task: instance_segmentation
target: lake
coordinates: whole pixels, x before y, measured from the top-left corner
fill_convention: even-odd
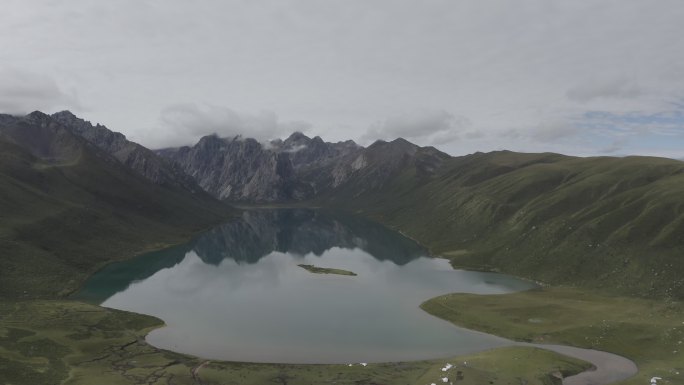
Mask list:
[[[205,358],[236,361],[292,363],[344,363],[401,361],[444,357],[475,352],[511,343],[501,338],[456,327],[422,311],[418,305],[429,298],[452,292],[491,294],[531,289],[532,283],[501,274],[453,270],[447,260],[428,257],[427,252],[413,241],[376,223],[346,214],[306,209],[246,210],[241,218],[203,233],[189,243],[110,265],[92,276],[75,297],[107,307],[155,316],[164,320],[167,326],[150,332],[146,341],[157,347]],[[305,264],[354,271],[358,276],[314,274],[297,265]]]

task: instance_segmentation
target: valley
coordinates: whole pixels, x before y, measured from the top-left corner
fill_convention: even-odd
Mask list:
[[[625,356],[638,364],[639,374],[619,383],[644,384],[652,377],[661,377],[664,384],[684,383],[681,342],[684,331],[684,261],[681,257],[684,247],[684,163],[660,157],[580,158],[548,153],[527,154],[502,151],[453,157],[430,147],[420,147],[402,139],[362,147],[352,142],[327,143],[298,133],[265,146],[252,139],[205,137],[194,147],[150,151],[101,126],[88,123],[67,112],[50,115],[35,112],[24,117],[0,116],[0,248],[0,372],[5,383],[87,384],[105,375],[108,383],[240,384],[383,383],[418,384],[436,382],[445,363],[457,363],[451,376],[464,384],[559,383],[560,377],[585,371],[587,363],[531,347],[512,346],[436,359],[358,365],[255,364],[205,360],[148,345],[144,337],[163,324],[158,318],[109,309],[69,299],[96,271],[117,271],[113,262],[164,248],[134,264],[132,281],[150,278],[160,269],[171,269],[193,249],[207,266],[220,265],[226,256],[217,251],[217,242],[234,247],[233,258],[246,266],[285,245],[300,253],[321,253],[332,238],[339,247],[362,249],[400,266],[422,253],[446,258],[452,267],[508,274],[542,283],[539,289],[498,295],[450,294],[427,300],[421,307],[430,314],[460,326],[519,341],[551,343],[604,350]],[[250,225],[238,224],[237,218],[246,214],[226,204],[319,207],[347,212],[334,221],[320,217],[313,222],[294,219],[299,233],[275,231],[254,218]],[[364,224],[370,218],[418,242],[394,234],[379,245],[362,239],[387,233],[383,226]],[[209,229],[225,235],[184,246],[200,232]],[[306,232],[318,234],[324,242],[299,243]],[[364,268],[350,267],[359,277],[308,277],[326,279],[353,279],[365,276]],[[109,282],[106,289],[130,287],[130,281]],[[323,230],[362,227],[359,233]],[[82,299],[94,301],[100,292]],[[336,262],[324,266],[347,267]]]

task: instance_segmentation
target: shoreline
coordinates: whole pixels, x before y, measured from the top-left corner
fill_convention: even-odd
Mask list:
[[[598,350],[579,348],[567,345],[543,344],[517,343],[516,346],[528,346],[548,350],[570,357],[576,358],[590,363],[595,367],[585,371],[574,375],[563,378],[563,385],[574,385],[609,384],[630,378],[634,376],[638,373],[638,367],[633,361],[625,357],[612,353]]]
[[[494,334],[481,331],[474,329],[464,328],[475,332],[497,337],[510,341],[510,346],[537,348],[552,351],[567,356],[577,358],[590,363],[599,370],[591,369],[563,379],[563,385],[569,385],[592,384],[603,385],[631,377],[639,371],[634,362],[626,358],[613,353],[581,348],[569,345],[554,345],[536,344],[516,341]],[[595,379],[602,378],[606,375],[605,370],[600,370],[611,357],[618,366],[625,368],[624,373],[620,372],[617,378],[604,381]],[[322,207],[300,206],[251,206],[250,205],[235,207],[241,210],[305,209],[315,210],[326,209]],[[180,240],[176,243],[165,244],[160,247],[153,246],[124,259],[131,259],[147,253],[162,250],[182,243],[184,241]],[[447,257],[431,253],[428,248],[399,229],[387,227],[412,240],[426,249],[429,257],[451,260]],[[211,360],[215,363],[222,364],[237,362],[247,364],[288,365],[290,363],[235,361]],[[144,335],[145,343],[155,348],[160,349],[148,342],[147,337],[150,332],[166,326],[165,320],[159,319],[164,323],[146,331]],[[543,287],[548,285],[529,278],[515,277]],[[78,302],[88,302],[70,297],[79,290],[75,290],[62,300]],[[361,214],[349,212],[348,213],[376,222],[386,227],[386,225],[373,218],[369,218]],[[173,353],[182,354],[197,359],[210,359],[208,358],[168,350]],[[482,271],[478,270],[456,267],[450,264],[453,270]],[[209,228],[204,228],[193,233],[188,239],[192,238]],[[389,361],[387,362],[376,362],[373,364],[396,364],[400,361]],[[96,272],[117,260],[106,264],[95,271],[89,277]],[[323,365],[319,363],[307,363],[299,365]],[[425,361],[420,359],[400,362],[414,362]],[[449,357],[432,359],[430,360],[448,359]],[[100,304],[93,305],[108,309]],[[596,361],[597,355],[603,361]],[[489,270],[483,270],[488,272],[501,273]],[[610,370],[614,365],[608,365]],[[229,221],[233,218],[225,218]],[[335,365],[333,363],[324,365]]]

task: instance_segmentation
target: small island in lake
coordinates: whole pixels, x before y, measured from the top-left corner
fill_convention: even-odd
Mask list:
[[[319,274],[332,274],[352,276],[356,276],[357,274],[351,271],[339,269],[318,267],[313,265],[302,264],[298,264],[298,266],[312,273]]]

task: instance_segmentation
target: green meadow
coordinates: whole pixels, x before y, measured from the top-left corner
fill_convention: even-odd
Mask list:
[[[523,381],[529,384],[559,384],[558,374],[570,375],[587,369],[589,364],[540,349],[515,347],[498,349],[465,356],[425,361],[372,364],[304,365],[266,364],[211,361],[158,349],[147,344],[143,339],[147,332],[164,324],[157,318],[71,301],[55,300],[33,300],[29,301],[0,301],[0,379],[3,384],[188,384],[237,384],[243,385],[278,384],[300,385],[317,384],[412,384],[441,383],[441,377],[450,378],[460,384],[518,384]],[[441,371],[448,362],[454,366],[448,370]]]
[[[671,301],[657,301],[605,294],[576,289],[559,287],[548,287],[542,289],[503,295],[450,294],[430,299],[422,304],[421,308],[431,314],[449,321],[459,326],[501,336],[518,341],[567,345],[606,351],[618,354],[633,360],[640,369],[636,376],[620,383],[629,384],[647,384],[651,377],[662,377],[665,384],[684,384],[684,304]]]

